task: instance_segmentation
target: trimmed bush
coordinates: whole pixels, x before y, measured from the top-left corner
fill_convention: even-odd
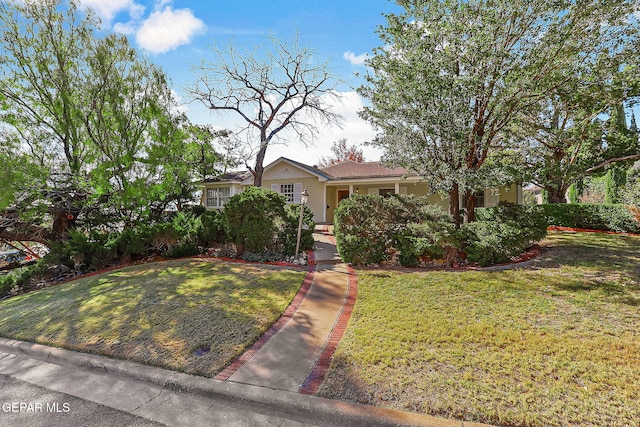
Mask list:
[[[463,242],[463,249],[466,254],[469,261],[476,263],[482,266],[486,266],[499,263],[508,262],[511,258],[520,254],[528,247],[528,239],[523,238],[523,234],[520,227],[513,223],[503,223],[492,221],[474,221],[474,222],[462,225],[460,231]]]
[[[416,223],[408,224],[404,230],[396,235],[397,246],[400,251],[399,260],[402,266],[412,267],[417,265],[420,257],[428,257],[434,259],[443,259],[447,247],[458,247],[459,243],[456,238],[455,227],[451,218],[449,216],[448,220],[444,218],[439,221],[428,221],[420,224]]]
[[[505,262],[520,254],[533,244],[546,236],[548,226],[544,210],[539,206],[516,205],[511,203],[501,203],[497,207],[476,209],[476,221],[462,226],[460,231],[463,242],[463,249],[469,261],[474,262],[482,266]]]
[[[343,261],[358,265],[365,265],[378,263],[386,258],[386,249],[396,244],[399,237],[404,235],[405,254],[409,264],[414,256],[409,254],[420,250],[417,246],[427,245],[426,241],[412,241],[413,237],[427,239],[433,242],[441,240],[433,232],[438,226],[447,228],[451,221],[450,216],[438,206],[429,203],[427,198],[413,195],[395,195],[386,198],[376,195],[356,195],[342,201],[335,211],[334,216],[334,230],[339,252]],[[408,224],[429,223],[434,223],[432,232],[428,232],[424,229],[415,236],[411,237],[411,232],[406,231]]]
[[[545,204],[541,206],[546,215],[549,225],[563,226],[568,227],[623,232],[629,232],[636,233],[640,232],[640,222],[633,213],[631,207],[618,204],[612,205],[590,204]]]
[[[512,203],[504,202],[500,202],[497,207],[489,208],[480,208],[476,209],[476,220],[503,223],[509,223],[520,228],[522,235],[523,243],[528,246],[546,237],[548,224],[546,213],[540,205],[519,205]]]
[[[360,265],[365,265],[378,263],[384,259],[386,249],[391,235],[394,222],[392,220],[389,210],[385,208],[385,200],[382,196],[374,195],[362,195],[356,194],[341,201],[334,213],[334,233],[337,243],[337,247],[341,257],[344,262]]]
[[[250,187],[244,191],[231,197],[225,207],[224,212],[225,229],[229,240],[235,243],[238,248],[239,256],[245,251],[258,253],[274,249],[277,242],[278,233],[282,225],[285,214],[285,200],[283,196],[275,192],[258,187]]]

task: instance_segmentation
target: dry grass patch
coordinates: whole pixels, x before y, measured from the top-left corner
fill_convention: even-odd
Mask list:
[[[349,327],[319,395],[436,415],[508,426],[617,426],[640,425],[640,308],[640,238],[597,234],[570,234],[552,233],[543,245],[548,249],[532,268],[499,272],[451,272],[403,273],[382,271],[359,272],[359,294]]]
[[[94,276],[0,302],[0,336],[99,354],[148,364],[199,375],[214,376],[239,355],[276,321],[293,298],[304,280],[305,272],[293,269],[202,260],[176,260],[135,266]],[[197,357],[193,353],[200,348],[210,348],[209,352]]]

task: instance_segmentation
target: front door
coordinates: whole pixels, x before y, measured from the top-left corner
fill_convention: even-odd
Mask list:
[[[337,190],[337,202],[338,206],[341,200],[342,201],[344,199],[349,197],[349,190]]]

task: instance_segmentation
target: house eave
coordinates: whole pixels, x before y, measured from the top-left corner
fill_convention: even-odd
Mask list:
[[[335,178],[328,180],[327,185],[332,186],[337,185],[360,184],[365,184],[369,183],[373,184],[378,183],[399,182],[416,183],[422,181],[422,177],[418,176],[410,176],[406,177],[402,176],[386,176],[384,177],[359,177],[339,178]]]

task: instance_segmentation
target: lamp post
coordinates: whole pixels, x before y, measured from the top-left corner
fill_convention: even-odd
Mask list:
[[[297,239],[295,255],[294,261],[298,259],[299,248],[300,244],[302,226],[304,213],[304,207],[308,200],[309,194],[306,187],[305,187],[301,194],[301,199],[300,214],[298,230],[297,235]]]

